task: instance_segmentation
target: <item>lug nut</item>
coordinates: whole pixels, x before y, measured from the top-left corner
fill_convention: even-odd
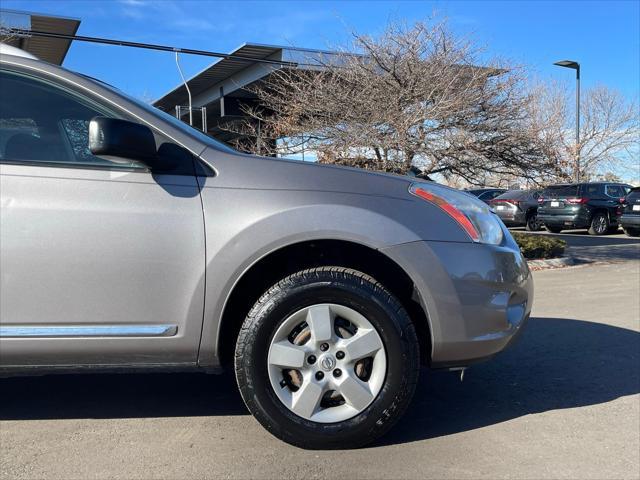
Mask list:
[[[336,354],[336,358],[338,359],[342,359],[346,356],[345,355],[343,351],[338,351]]]
[[[320,346],[321,351],[327,351],[329,349],[329,345],[326,343],[322,343]]]
[[[316,361],[316,357],[314,355],[310,355],[307,360],[309,364],[314,364]]]
[[[333,372],[334,377],[340,377],[342,373],[340,369],[335,369]]]
[[[320,371],[317,371],[315,375],[316,380],[322,380],[324,377],[324,373]]]

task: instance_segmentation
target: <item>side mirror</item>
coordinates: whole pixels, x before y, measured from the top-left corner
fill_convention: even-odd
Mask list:
[[[120,161],[128,163],[132,160],[138,160],[152,167],[157,156],[156,142],[153,133],[149,127],[136,123],[124,120],[105,117],[94,117],[91,121],[89,127],[89,149],[93,155],[109,157],[116,162]]]

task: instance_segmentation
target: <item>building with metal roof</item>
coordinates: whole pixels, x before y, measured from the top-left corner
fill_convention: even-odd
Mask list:
[[[229,142],[237,138],[238,134],[229,131],[223,127],[231,122],[238,121],[247,118],[242,109],[242,104],[249,104],[256,100],[255,95],[248,88],[267,79],[270,74],[276,70],[283,68],[309,69],[316,70],[321,69],[323,64],[338,57],[336,52],[252,43],[246,43],[229,53],[228,57],[219,59],[195,75],[186,82],[190,90],[194,112],[193,117],[193,125],[204,130],[208,134],[224,142]],[[153,105],[188,122],[188,92],[183,82],[155,101]],[[202,108],[206,109],[203,123]]]
[[[217,139],[227,143],[233,143],[242,150],[243,139],[248,140],[248,146],[257,140],[238,133],[239,129],[233,128],[234,122],[241,122],[250,118],[242,110],[243,105],[251,106],[257,104],[257,98],[251,89],[267,79],[274,71],[286,68],[310,70],[321,70],[324,65],[344,62],[344,53],[320,50],[251,43],[246,43],[228,54],[228,57],[217,60],[185,82],[191,94],[192,124]],[[189,94],[183,82],[154,102],[153,105],[189,123]],[[272,143],[276,140],[261,138],[258,144],[268,141]],[[347,55],[365,56],[355,52]],[[500,74],[505,70],[495,70],[495,74]],[[461,68],[484,68],[484,67],[462,67]],[[267,148],[268,152],[275,148]]]
[[[24,30],[42,31],[68,35],[75,35],[79,27],[81,21],[75,18],[56,16],[30,12],[4,9],[0,9],[0,25],[5,29],[14,28]],[[2,42],[21,49],[42,60],[61,66],[73,40],[22,35],[13,35],[8,37],[0,38]]]

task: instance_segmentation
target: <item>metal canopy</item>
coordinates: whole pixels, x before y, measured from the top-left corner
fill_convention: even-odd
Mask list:
[[[194,97],[222,81],[230,77],[244,69],[256,63],[255,58],[278,60],[282,60],[282,51],[284,47],[254,44],[244,44],[232,52],[233,58],[223,58],[210,65],[187,81],[192,94]],[[186,88],[181,84],[152,104],[155,106],[161,108],[167,111],[173,111],[175,105],[184,104],[187,95]],[[242,59],[237,57],[247,57],[247,60]]]
[[[75,35],[80,25],[80,20],[73,18],[47,15],[22,11],[2,9],[0,13],[0,19],[5,28],[21,28],[26,30],[43,31],[67,35]],[[34,36],[30,37],[20,35],[1,40],[3,42],[29,52],[38,58],[47,62],[59,65],[63,63],[72,41],[68,39],[38,37]]]

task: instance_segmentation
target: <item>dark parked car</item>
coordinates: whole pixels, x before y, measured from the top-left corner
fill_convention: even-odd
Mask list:
[[[620,223],[625,233],[629,236],[634,236],[632,237],[640,236],[640,187],[636,187],[631,189],[631,190],[625,198],[623,205],[623,213],[620,219]]]
[[[564,229],[576,229],[587,228],[590,235],[602,235],[617,230],[619,218],[622,212],[622,200],[631,188],[629,185],[619,183],[603,182],[564,184],[550,186],[545,189],[539,199],[538,216],[538,221],[542,223],[549,232],[558,233]]]
[[[473,195],[477,197],[481,200],[488,204],[491,200],[504,193],[508,190],[504,189],[492,188],[481,188],[479,189],[474,189],[464,190],[468,193]]]
[[[538,231],[541,227],[537,218],[538,200],[540,193],[539,191],[519,190],[510,190],[490,201],[489,204],[506,225],[510,227],[517,226],[524,226],[529,231]]]

